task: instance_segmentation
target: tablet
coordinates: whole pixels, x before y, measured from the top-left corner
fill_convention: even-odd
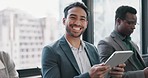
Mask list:
[[[110,65],[110,67],[114,67],[118,65],[119,64],[121,64],[125,62],[133,53],[133,51],[115,51],[107,60],[105,63],[106,65]]]

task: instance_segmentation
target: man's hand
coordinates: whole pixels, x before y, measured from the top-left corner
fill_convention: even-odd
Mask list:
[[[148,78],[148,68],[147,66],[144,70],[144,72],[145,78]]]
[[[99,64],[92,66],[89,72],[90,77],[93,78],[104,78],[105,73],[109,71],[110,70],[110,66],[105,66],[105,64]]]
[[[119,64],[118,66],[112,68],[110,72],[108,73],[113,77],[118,78],[122,78],[122,77],[124,73],[124,67],[127,65],[123,64]]]

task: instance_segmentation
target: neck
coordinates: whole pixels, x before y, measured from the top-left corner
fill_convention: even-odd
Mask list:
[[[81,43],[81,41],[80,37],[76,38],[71,36],[66,36],[66,38],[71,45],[76,48],[79,48]]]

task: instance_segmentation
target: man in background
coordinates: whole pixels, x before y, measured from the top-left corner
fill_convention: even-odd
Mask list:
[[[148,78],[148,67],[146,67],[146,66],[141,56],[140,57],[138,46],[132,41],[130,36],[133,32],[135,28],[135,26],[137,22],[137,18],[136,13],[137,13],[136,9],[130,6],[121,6],[116,10],[115,21],[115,28],[112,33],[111,33],[109,37],[107,37],[103,40],[100,40],[99,44],[98,42],[98,49],[100,54],[101,60],[100,58],[101,62],[105,62],[114,51],[122,51],[131,50],[135,53],[124,63],[126,64],[124,77],[127,78]]]

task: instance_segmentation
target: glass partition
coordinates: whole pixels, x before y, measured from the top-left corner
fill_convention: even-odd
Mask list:
[[[137,12],[138,12],[137,15],[137,20],[138,24],[136,25],[136,29],[135,29],[133,34],[131,35],[134,42],[140,47],[140,26],[141,20],[140,22],[141,16],[141,9],[140,0],[94,0],[94,43],[97,47],[97,45],[99,41],[107,36],[109,36],[112,31],[113,31],[115,22],[115,11],[119,6],[124,5],[128,5],[133,7],[136,8]]]
[[[68,4],[75,1],[80,1],[81,3],[81,0],[0,0],[0,50],[2,50],[9,53],[11,57],[14,61],[17,69],[30,68],[34,67],[32,68],[40,67],[41,65],[41,55],[43,46],[51,43],[60,38],[64,33],[64,26],[62,25],[63,11],[63,10],[67,4]]]

